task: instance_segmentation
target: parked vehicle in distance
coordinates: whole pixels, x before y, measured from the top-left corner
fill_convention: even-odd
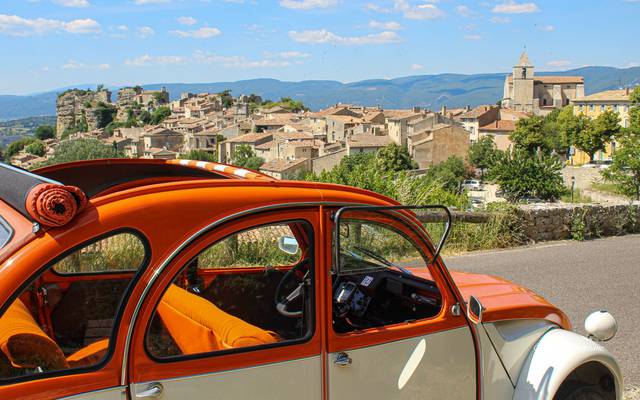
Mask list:
[[[483,190],[483,187],[480,181],[475,179],[469,179],[462,182],[462,188],[471,191],[478,191]]]
[[[384,196],[356,188],[311,182],[281,181],[253,171],[220,164],[182,160],[117,159],[85,161],[46,167],[31,173],[0,163],[0,399],[39,399],[108,400],[147,399],[180,400],[203,398],[248,399],[459,399],[622,400],[622,376],[615,358],[599,343],[615,336],[617,325],[611,314],[598,311],[587,318],[584,326],[590,338],[574,333],[566,314],[533,291],[498,277],[448,270],[439,254],[451,228],[452,216],[445,206],[403,206]],[[427,230],[435,221],[443,221],[442,239],[434,242]]]

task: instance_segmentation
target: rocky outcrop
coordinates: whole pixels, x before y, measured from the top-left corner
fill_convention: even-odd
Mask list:
[[[57,121],[56,123],[58,137],[71,130],[85,130],[90,131],[98,128],[98,118],[94,112],[99,103],[111,104],[111,92],[103,89],[98,91],[73,89],[65,92],[58,96],[56,104]]]
[[[169,104],[169,94],[164,87],[158,91],[152,91],[144,90],[139,86],[134,87],[127,87],[123,88],[118,91],[117,110],[116,120],[122,122],[127,121],[131,113],[137,119],[143,110],[150,113],[162,105]]]

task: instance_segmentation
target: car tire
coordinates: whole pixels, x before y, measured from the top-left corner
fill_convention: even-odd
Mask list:
[[[554,397],[554,400],[606,400],[611,398],[609,393],[608,393],[602,388],[598,385],[588,385],[580,386],[574,387],[574,389],[564,394],[560,394]]]

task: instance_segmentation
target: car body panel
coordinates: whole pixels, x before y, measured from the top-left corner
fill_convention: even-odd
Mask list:
[[[504,368],[501,358],[496,352],[486,331],[480,328],[477,333],[481,340],[481,350],[483,363],[482,368],[482,399],[508,399],[512,398],[514,391],[514,386]]]
[[[438,398],[466,400],[476,398],[476,379],[475,354],[472,336],[468,327],[455,329],[348,351],[348,355],[352,360],[352,364],[347,366],[339,366],[334,363],[338,353],[329,354],[327,358],[328,379],[327,386],[330,399],[363,398],[375,400],[393,399]]]
[[[580,366],[590,362],[597,362],[606,367],[614,377],[615,383],[616,399],[622,399],[623,384],[621,371],[617,363],[609,351],[599,344],[585,337],[569,331],[560,329],[554,329],[547,332],[536,344],[534,350],[530,352],[519,375],[513,399],[520,400],[534,399],[539,400],[552,400],[557,391],[570,373]]]
[[[159,380],[163,387],[161,399],[197,399],[214,398],[237,399],[292,400],[298,400],[302,397],[311,400],[320,400],[322,396],[322,360],[320,356],[312,357],[244,368],[236,368],[209,374],[186,375],[178,378]],[[154,384],[159,381],[135,383],[131,385],[132,397],[147,389],[150,383]]]
[[[487,334],[491,341],[492,346],[500,357],[503,365],[506,370],[513,385],[516,385],[518,377],[523,365],[536,342],[548,331],[557,327],[556,325],[544,320],[532,320],[525,319],[521,320],[515,320],[499,321],[491,323],[485,322],[483,325]]]

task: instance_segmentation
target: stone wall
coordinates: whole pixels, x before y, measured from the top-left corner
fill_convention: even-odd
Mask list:
[[[88,90],[70,90],[59,95],[57,99],[56,105],[57,123],[56,121],[57,135],[61,136],[67,129],[72,128],[86,120],[88,132],[97,128],[97,119],[93,111],[97,104],[101,102],[107,104],[111,104],[111,92],[107,90],[94,91]]]
[[[640,203],[632,204],[601,205],[591,204],[572,204],[536,205],[528,205],[519,207],[518,211],[522,222],[522,230],[526,238],[531,242],[535,242],[553,240],[576,239],[580,240],[600,237],[621,235],[631,233],[640,233]]]
[[[315,158],[311,160],[312,164],[311,168],[312,172],[317,174],[323,171],[329,171],[341,161],[347,154],[347,149],[343,149],[332,153],[327,154],[323,156]]]

